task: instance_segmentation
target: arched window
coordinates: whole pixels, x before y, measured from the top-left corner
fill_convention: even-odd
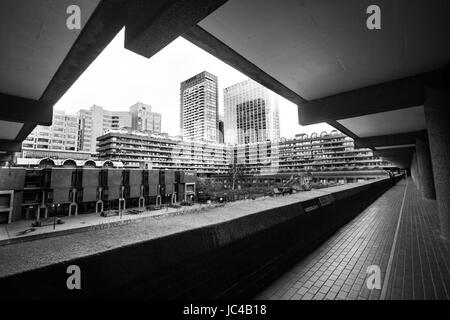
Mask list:
[[[86,167],[95,168],[96,166],[96,165],[95,161],[91,160],[88,160],[84,162],[83,166]]]
[[[55,166],[55,162],[51,159],[49,158],[45,158],[39,161],[39,167],[44,168],[48,167],[52,167]]]
[[[113,168],[114,166],[112,161],[107,160],[107,161],[104,162],[102,166],[104,167]]]
[[[76,161],[72,159],[67,159],[63,161],[62,164],[63,167],[76,167],[77,165],[76,166]]]

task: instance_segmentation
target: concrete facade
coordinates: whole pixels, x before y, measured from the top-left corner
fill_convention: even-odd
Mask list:
[[[42,169],[9,168],[0,168],[0,223],[9,223],[23,219],[42,219],[54,216],[65,216],[76,215],[80,213],[89,213],[129,208],[143,207],[147,205],[166,203],[172,203],[185,200],[185,195],[195,194],[195,183],[197,179],[196,171],[184,172],[178,172],[174,170],[151,170],[112,168],[105,167],[101,168],[75,167],[54,167]],[[181,195],[177,195],[180,191]]]
[[[450,98],[449,94],[438,90],[428,90],[428,98],[425,104],[425,113],[433,170],[434,178],[434,182],[436,189],[436,197],[438,209],[442,237],[450,239],[450,148],[450,128],[449,124],[450,114]]]

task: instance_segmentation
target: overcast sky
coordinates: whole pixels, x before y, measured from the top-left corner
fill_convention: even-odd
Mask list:
[[[80,109],[87,109],[94,104],[101,106],[108,110],[125,111],[134,103],[139,102],[151,105],[153,110],[162,114],[162,130],[172,135],[179,135],[179,91],[181,82],[203,71],[208,71],[219,77],[219,113],[223,115],[223,89],[238,82],[245,80],[246,76],[183,38],[178,38],[154,56],[148,59],[134,53],[124,48],[124,30],[122,30],[66,93],[55,106],[55,108],[74,114]],[[280,129],[282,137],[292,137],[298,133],[307,133],[329,131],[334,129],[326,124],[303,127],[298,125],[297,106],[280,96]]]

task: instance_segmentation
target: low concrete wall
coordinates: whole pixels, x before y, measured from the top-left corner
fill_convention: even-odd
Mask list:
[[[307,200],[251,214],[235,219],[134,244],[93,255],[10,276],[0,279],[0,298],[106,298],[110,297],[166,299],[183,298],[191,299],[230,298],[249,298],[270,282],[293,263],[298,262],[304,255],[330,236],[340,227],[358,214],[393,184],[388,178],[368,183],[330,188],[319,192],[320,196],[314,196]],[[67,290],[65,283],[67,266],[72,264],[79,265],[82,273],[82,290]]]

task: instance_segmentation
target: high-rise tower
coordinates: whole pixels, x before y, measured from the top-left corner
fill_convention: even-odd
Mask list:
[[[205,71],[193,77],[182,82],[180,86],[180,127],[183,138],[187,140],[194,140],[215,143],[219,142],[219,133],[218,126],[219,122],[218,105],[218,78],[214,75]]]
[[[243,144],[261,142],[269,140],[274,141],[278,141],[280,137],[279,117],[278,106],[278,99],[277,95],[268,89],[254,81],[250,79],[224,89],[224,109],[225,143],[234,144]]]

